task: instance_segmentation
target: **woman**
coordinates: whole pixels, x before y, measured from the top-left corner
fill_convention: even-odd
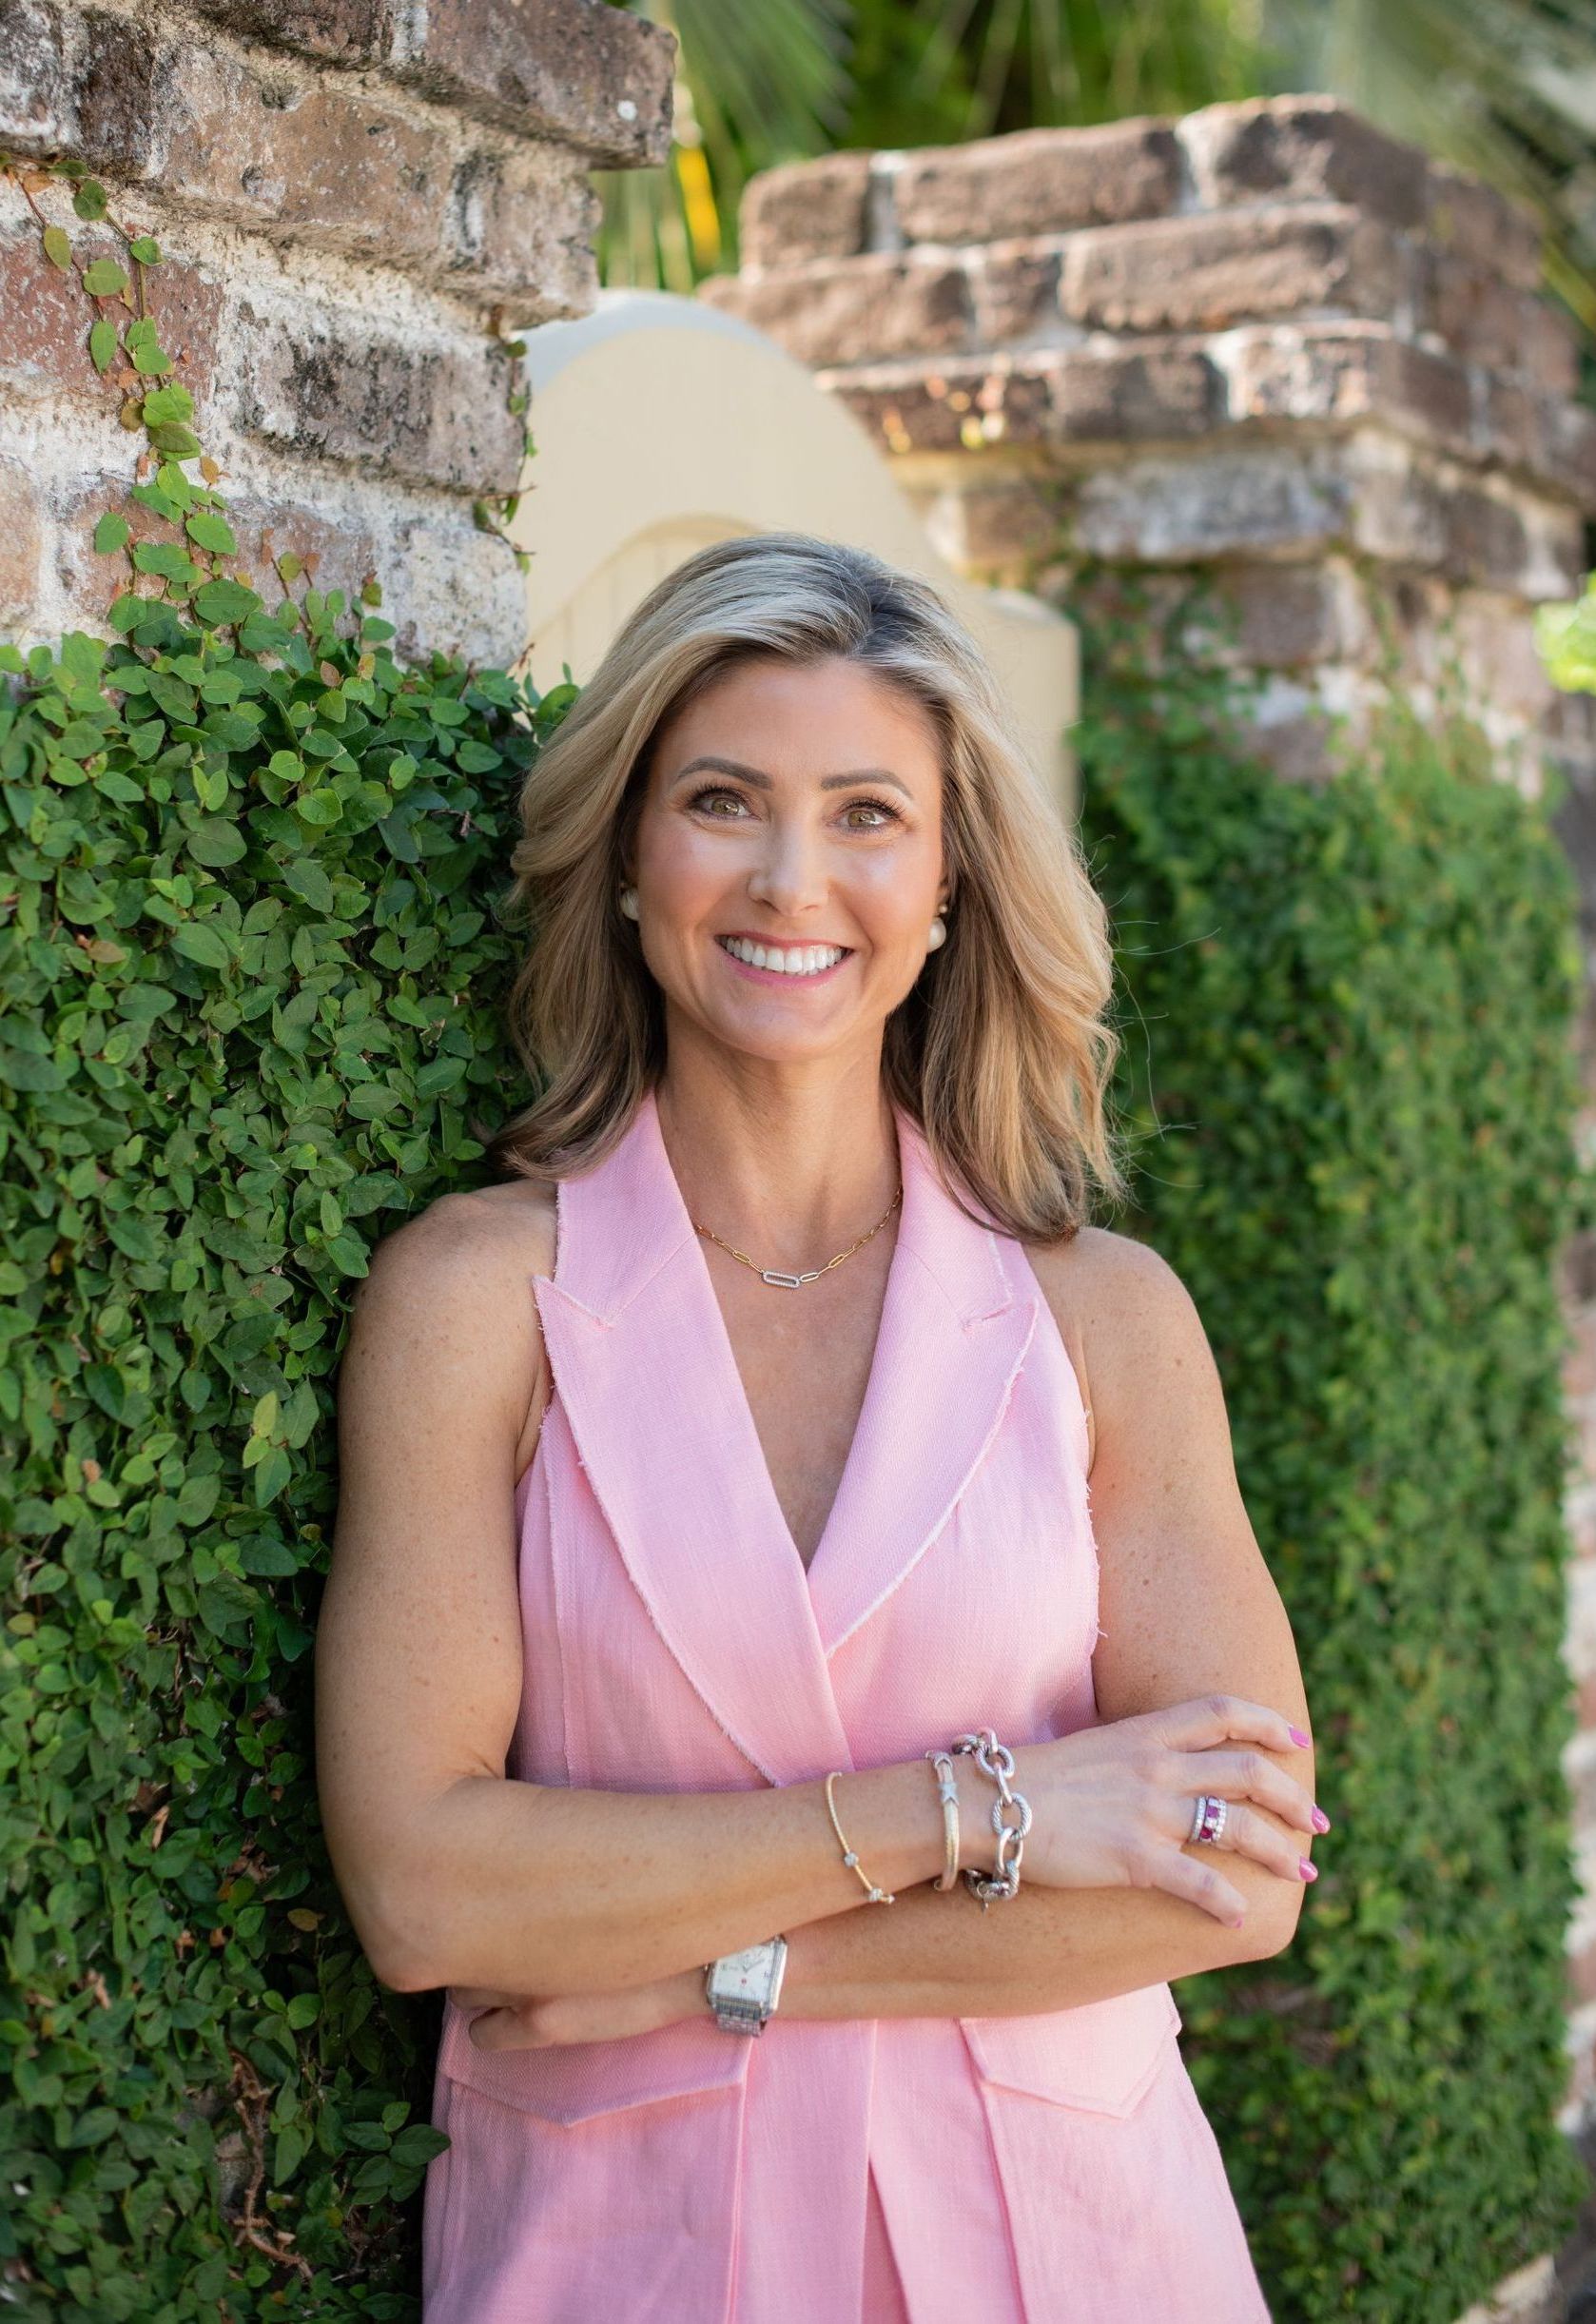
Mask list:
[[[548,1085],[496,1141],[504,1182],[445,1198],[382,1242],[358,1297],[341,1383],[341,1507],[319,1647],[320,1781],[338,1879],[378,1976],[401,1991],[447,1986],[423,2229],[427,2324],[853,2323],[1249,2324],[1267,2315],[1221,2159],[1179,2054],[1170,1978],[1279,1950],[1294,1930],[1317,1812],[1298,1661],[1236,1487],[1217,1375],[1188,1294],[1156,1254],[1085,1220],[1091,1180],[1121,1192],[1104,1120],[1111,951],[1080,855],[1029,771],[981,654],[930,587],[856,549],[782,533],[726,541],[688,558],[634,612],[528,779],[515,869],[536,929],[515,997],[518,1038]]]

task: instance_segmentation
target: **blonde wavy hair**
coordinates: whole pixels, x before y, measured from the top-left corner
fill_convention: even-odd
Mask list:
[[[539,1095],[485,1142],[499,1173],[551,1182],[593,1167],[616,1142],[665,1064],[664,999],[617,901],[630,840],[645,797],[655,741],[667,719],[733,669],[763,658],[806,666],[832,656],[855,661],[923,707],[940,737],[948,935],[883,1029],[886,1089],[921,1129],[951,1196],[1018,1240],[1047,1244],[1086,1223],[1093,1179],[1116,1201],[1126,1194],[1106,1116],[1106,1090],[1119,1043],[1105,1016],[1113,986],[1108,920],[1079,845],[1037,778],[982,650],[930,584],[861,548],[788,531],[730,537],[690,556],[653,587],[627,620],[526,777],[505,910],[531,923],[529,945],[507,1001],[508,1030]]]

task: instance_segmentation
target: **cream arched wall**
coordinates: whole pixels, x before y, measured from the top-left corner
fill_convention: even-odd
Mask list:
[[[859,544],[931,580],[977,636],[1007,694],[1037,771],[1067,818],[1074,815],[1074,771],[1064,735],[1078,706],[1078,635],[1063,615],[1022,593],[970,584],[936,554],[918,517],[850,415],[814,387],[808,371],[764,335],[738,319],[669,293],[602,291],[591,316],[526,330],[534,446],[510,537],[529,554],[525,669],[540,693],[560,683],[565,663],[584,682],[620,622],[654,582],[699,546],[740,534],[788,528]]]

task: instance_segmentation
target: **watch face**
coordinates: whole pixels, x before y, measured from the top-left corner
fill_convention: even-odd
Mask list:
[[[719,1959],[714,1966],[710,1990],[712,2001],[742,2001],[767,2010],[773,2006],[786,1949],[780,1942],[756,1945]]]

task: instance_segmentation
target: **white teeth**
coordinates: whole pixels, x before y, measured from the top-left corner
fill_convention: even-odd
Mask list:
[[[811,975],[829,967],[844,957],[845,947],[817,946],[786,949],[771,947],[735,938],[724,937],[717,939],[730,953],[752,966],[792,975]]]

